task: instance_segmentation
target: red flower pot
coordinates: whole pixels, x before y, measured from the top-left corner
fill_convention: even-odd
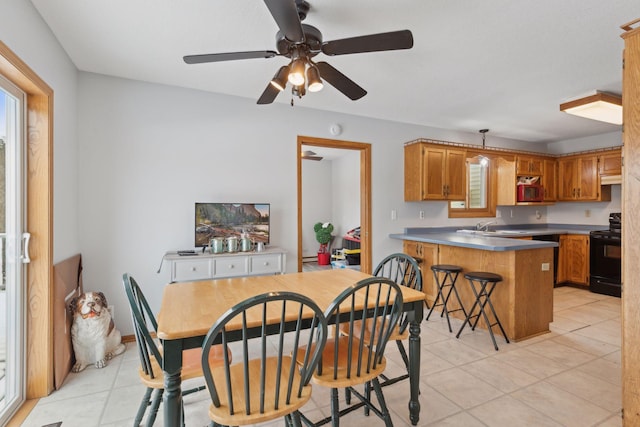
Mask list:
[[[330,263],[330,253],[328,252],[319,252],[317,253],[318,261],[318,265],[329,265]]]

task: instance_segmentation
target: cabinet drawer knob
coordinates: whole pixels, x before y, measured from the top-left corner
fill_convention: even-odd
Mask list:
[[[262,264],[265,266],[268,266],[269,264],[270,263],[266,261]]]
[[[191,271],[196,272],[197,270],[197,269],[194,265],[191,269]]]

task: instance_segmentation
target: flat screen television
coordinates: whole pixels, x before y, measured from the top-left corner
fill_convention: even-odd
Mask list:
[[[269,243],[270,235],[270,203],[227,203],[195,202],[195,247],[201,247],[208,246],[211,238],[236,236],[240,238],[242,233],[246,233],[255,242]]]

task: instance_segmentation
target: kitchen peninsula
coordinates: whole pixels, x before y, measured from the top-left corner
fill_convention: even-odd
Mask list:
[[[458,231],[450,229],[409,228],[402,234],[391,234],[391,238],[403,240],[404,251],[419,261],[423,277],[423,290],[430,306],[438,293],[430,266],[436,264],[452,264],[461,266],[465,272],[478,271],[485,271],[500,274],[503,278],[490,298],[510,340],[517,341],[545,333],[549,331],[549,323],[553,321],[553,288],[554,248],[559,245],[555,242],[530,240],[522,240],[537,232],[524,230],[520,231],[476,232],[472,230]],[[458,279],[456,286],[466,310],[473,304],[474,297],[470,288],[462,273]],[[455,310],[457,302],[452,297],[447,304]],[[454,316],[462,318],[462,312],[455,312]],[[480,321],[479,326],[485,328],[484,322]]]

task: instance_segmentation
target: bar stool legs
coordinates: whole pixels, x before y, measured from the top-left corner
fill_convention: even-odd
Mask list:
[[[507,335],[496,313],[490,298],[497,283],[502,281],[502,277],[497,274],[485,272],[469,272],[463,276],[468,280],[475,297],[475,301],[467,315],[465,320],[456,336],[458,338],[468,322],[472,330],[475,330],[481,315],[482,315],[486,323],[488,330],[496,351],[499,350],[493,333],[492,328],[497,325],[502,333],[507,343],[510,343]],[[496,322],[491,323],[485,310],[487,303]],[[471,325],[471,318],[475,317],[475,321]],[[473,313],[478,306],[478,314]]]
[[[427,321],[436,306],[442,306],[441,318],[445,314],[450,333],[452,329],[449,317],[449,312],[462,311],[466,318],[467,314],[459,295],[455,286],[459,273],[463,270],[461,266],[441,264],[431,266],[438,289],[437,295],[425,319]],[[458,302],[460,308],[452,310],[449,310],[447,305],[452,292],[453,291]],[[445,296],[445,288],[449,289]],[[444,273],[444,276],[440,277],[440,273]],[[437,303],[440,299],[441,303]]]

